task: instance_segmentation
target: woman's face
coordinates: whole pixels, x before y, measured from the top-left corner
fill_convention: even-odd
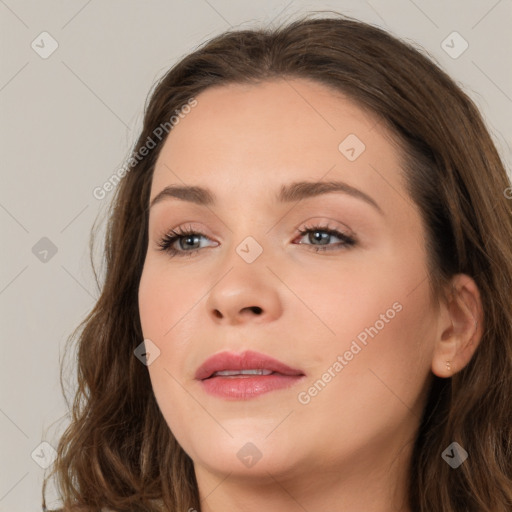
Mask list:
[[[397,149],[380,123],[349,100],[318,83],[295,79],[269,82],[258,85],[232,85],[207,89],[168,135],[155,167],[150,201],[159,198],[150,209],[148,249],[139,290],[140,319],[148,351],[153,353],[148,368],[156,398],[164,417],[181,446],[192,459],[199,479],[219,482],[221,474],[261,476],[337,475],[376,472],[404,448],[407,453],[419,422],[431,365],[437,317],[429,296],[424,233],[418,210],[404,188]],[[208,358],[223,353],[235,354],[234,359],[217,359],[217,365],[207,366],[202,378],[215,371],[232,370],[232,375],[218,374],[203,380],[195,374]],[[194,232],[172,241],[166,251],[158,246],[171,230]],[[264,359],[266,355],[294,370],[292,374]],[[250,350],[256,358],[237,361],[236,356]],[[264,375],[241,373],[236,370],[253,368]],[[166,187],[180,187],[165,194],[159,195]]]

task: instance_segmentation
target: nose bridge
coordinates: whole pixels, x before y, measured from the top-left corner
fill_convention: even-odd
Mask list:
[[[254,201],[249,198],[239,198],[235,209],[236,215],[231,222],[225,222],[230,231],[229,237],[229,252],[226,257],[228,266],[239,265],[243,268],[259,267],[269,260],[272,243],[272,234],[276,232],[271,229],[271,220],[268,216],[268,211],[259,203],[259,207]]]

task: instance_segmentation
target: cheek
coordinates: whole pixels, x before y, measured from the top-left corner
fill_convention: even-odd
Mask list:
[[[407,278],[403,276],[403,267],[400,281],[393,276],[399,274],[396,261],[386,262],[383,257],[380,261],[363,261],[356,258],[342,265],[329,262],[309,269],[306,275],[298,268],[282,275],[282,279],[293,290],[295,297],[291,296],[285,291],[286,309],[292,308],[298,313],[304,328],[309,327],[309,332],[316,331],[321,334],[320,339],[327,346],[332,346],[333,342],[343,344],[344,340],[348,342],[376,324],[379,331],[400,320],[398,309],[403,309],[403,305],[411,299],[406,295],[418,282],[416,269],[409,270]]]
[[[426,287],[421,286],[413,293],[391,287],[391,293],[365,296],[365,302],[356,302],[357,296],[344,303],[345,309],[333,308],[327,321],[336,330],[337,336],[326,336],[324,342],[310,349],[313,361],[309,380],[298,390],[301,394],[296,397],[295,418],[297,424],[307,426],[309,432],[322,431],[321,443],[329,454],[335,446],[338,450],[356,451],[364,446],[373,447],[401,431],[404,436],[408,435],[407,428],[421,416],[426,382],[430,374],[432,317],[428,318],[428,305],[425,299]]]
[[[430,303],[429,288],[424,269],[421,246],[404,248],[399,252],[384,251],[381,257],[366,264],[360,260],[334,270],[324,267],[308,272],[308,280],[294,278],[293,290],[298,296],[303,298],[310,311],[300,316],[308,320],[298,332],[318,332],[311,344],[309,363],[312,374],[311,382],[321,378],[341,355],[343,370],[334,373],[345,377],[332,380],[333,384],[327,386],[357,398],[366,397],[368,405],[377,404],[383,393],[393,396],[388,386],[402,396],[407,403],[413,403],[421,392],[424,383],[429,374],[435,335],[435,316]],[[293,280],[290,274],[286,282]],[[336,400],[335,394],[328,399]]]
[[[316,283],[307,296],[311,309],[315,310],[329,328],[323,327],[324,336],[318,339],[312,361],[312,374],[309,383],[314,389],[304,386],[304,401],[311,399],[310,404],[319,418],[323,411],[330,411],[333,403],[343,403],[338,420],[345,425],[344,415],[349,411],[354,411],[353,420],[357,423],[368,423],[369,418],[378,423],[394,421],[421,402],[425,383],[429,375],[435,334],[435,314],[431,308],[428,283],[424,278],[421,265],[396,261],[391,265],[377,265],[378,271],[369,268],[361,272],[345,273],[336,288],[318,273]]]
[[[173,332],[182,328],[181,319],[192,310],[204,294],[201,290],[205,283],[200,283],[199,279],[187,272],[170,272],[168,267],[149,261],[144,267],[139,286],[139,310],[142,329],[144,337],[162,341],[171,340]]]
[[[203,435],[196,430],[204,428],[204,436],[215,426],[205,422],[204,410],[196,406],[189,392],[184,389],[189,384],[181,372],[184,360],[191,349],[189,340],[193,334],[188,332],[193,319],[186,314],[193,313],[193,307],[204,293],[199,293],[192,279],[182,278],[175,271],[171,276],[169,271],[162,266],[148,262],[144,268],[139,287],[139,309],[141,325],[144,338],[149,339],[160,349],[160,355],[148,366],[148,370],[156,400],[168,426],[190,454],[194,453],[188,441],[190,425],[194,425],[195,436]]]

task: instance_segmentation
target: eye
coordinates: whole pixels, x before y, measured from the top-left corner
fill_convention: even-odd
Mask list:
[[[207,238],[204,234],[200,233],[189,228],[179,228],[175,230],[172,230],[163,237],[158,243],[159,250],[164,251],[173,256],[175,255],[182,256],[189,256],[199,251],[203,246],[200,245],[200,237]]]
[[[341,249],[354,246],[358,243],[355,238],[330,227],[317,225],[308,227],[298,230],[302,238],[307,237],[309,243],[299,242],[298,245],[312,245],[315,252]],[[159,250],[166,252],[172,256],[182,256],[187,257],[199,252],[199,250],[206,247],[201,245],[200,238],[207,238],[206,235],[188,228],[177,228],[164,235],[157,243]],[[333,237],[341,241],[335,244],[330,243]]]
[[[355,238],[349,235],[328,227],[326,226],[312,226],[303,228],[299,232],[303,239],[306,235],[310,244],[298,243],[301,245],[312,245],[315,252],[330,250],[333,250],[355,246],[357,243]],[[333,237],[342,240],[335,244],[328,244]]]

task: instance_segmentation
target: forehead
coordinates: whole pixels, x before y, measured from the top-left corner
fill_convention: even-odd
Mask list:
[[[357,104],[342,94],[322,84],[302,79],[280,79],[256,84],[232,84],[209,88],[196,97],[197,106],[190,110],[171,131],[164,144],[155,167],[151,195],[152,199],[164,187],[171,183],[203,184],[221,192],[238,187],[253,191],[277,188],[280,184],[299,179],[317,181],[321,179],[343,179],[353,186],[372,187],[381,172],[394,181],[398,179],[399,156],[392,137],[377,117],[360,108]]]

